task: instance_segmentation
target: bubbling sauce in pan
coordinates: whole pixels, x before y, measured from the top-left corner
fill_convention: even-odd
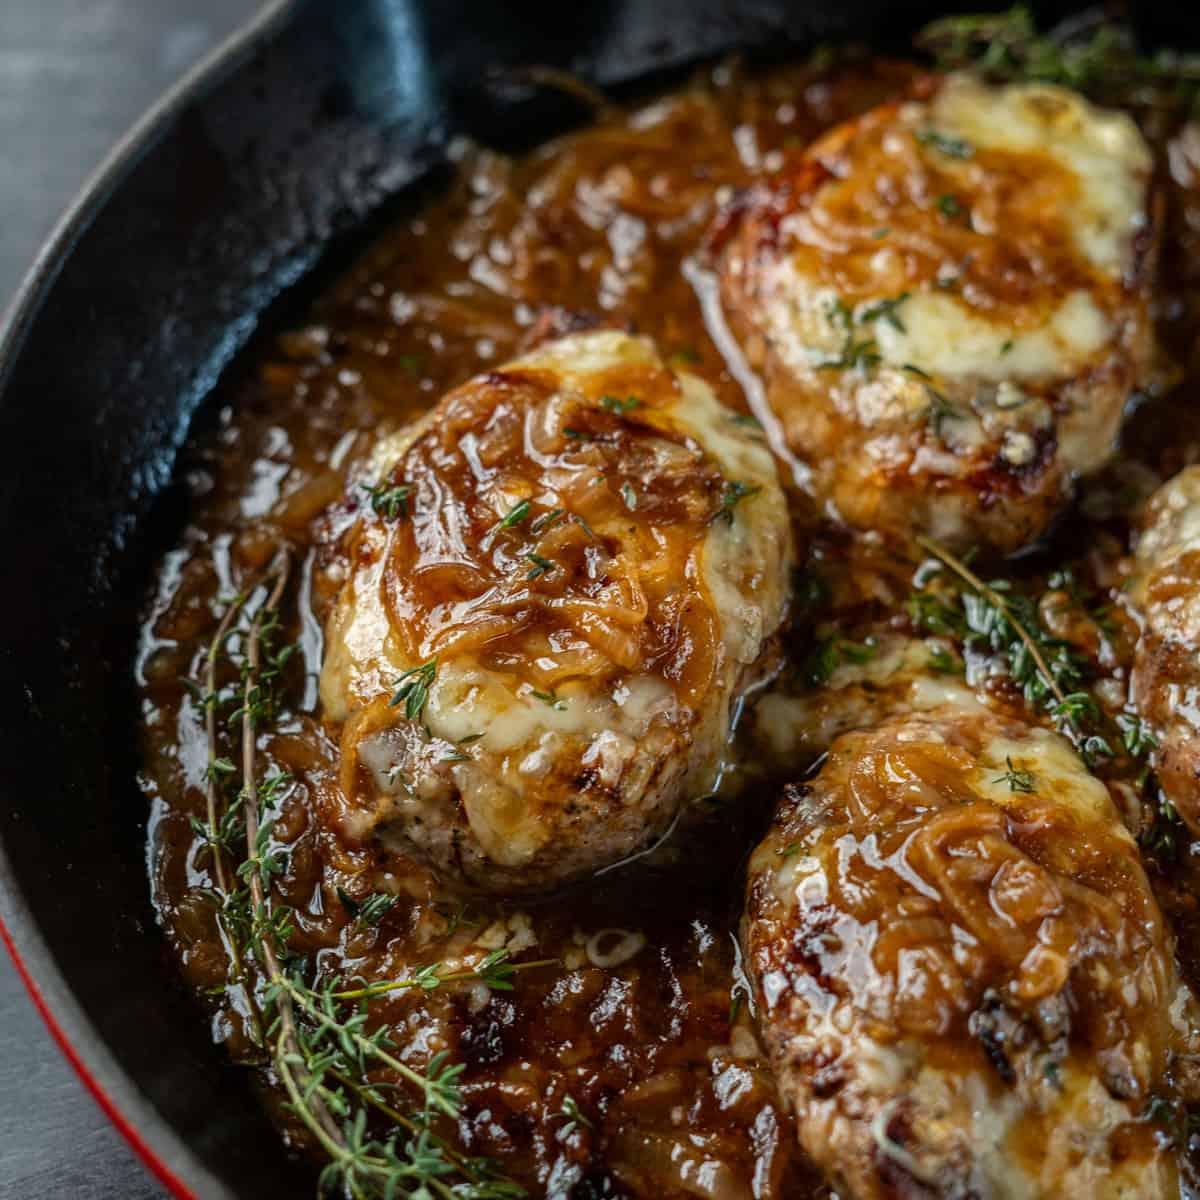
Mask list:
[[[236,813],[241,762],[236,733],[250,623],[267,603],[263,580],[283,544],[292,562],[276,629],[262,632],[255,778],[271,782],[259,859],[277,908],[288,910],[287,948],[310,988],[353,992],[425,974],[426,984],[371,993],[362,1030],[387,1030],[390,1057],[416,1073],[457,1066],[458,1116],[434,1126],[465,1156],[488,1159],[531,1195],[762,1198],[825,1196],[828,1189],[802,1155],[758,1038],[736,944],[749,856],[784,784],[804,779],[812,754],[782,765],[745,722],[726,777],[699,817],[639,858],[550,897],[512,900],[458,894],[423,864],[344,835],[339,726],[322,712],[317,685],[346,533],[375,498],[363,485],[376,444],[424,414],[446,392],[520,354],[549,310],[582,315],[653,337],[665,359],[704,379],[732,411],[748,413],[747,397],[710,334],[695,285],[704,278],[703,242],[719,210],[829,128],[892,98],[918,78],[915,64],[863,58],[754,72],[719,65],[672,95],[601,113],[594,124],[515,159],[473,146],[455,147],[457,178],[449,191],[381,238],[287,333],[259,342],[248,372],[220,386],[217,423],[190,446],[185,474],[193,499],[188,525],[162,563],[145,619],[138,669],[154,897],[170,947],[230,1058],[252,1069],[290,1147],[326,1158],[292,1108],[268,1050],[271,995],[251,951],[254,919],[222,918],[246,851],[234,823],[214,850],[206,798]],[[1150,124],[1167,211],[1156,315],[1183,374],[1175,389],[1135,414],[1116,463],[1085,486],[1080,501],[1038,553],[986,571],[1006,574],[1085,663],[1091,692],[1123,697],[1137,629],[1121,591],[1129,573],[1129,517],[1152,488],[1200,452],[1191,356],[1200,265],[1200,139],[1192,127],[1169,142]],[[784,690],[811,693],[857,654],[873,654],[881,631],[924,635],[911,604],[914,566],[872,538],[821,521],[798,490],[791,498],[799,548],[808,550],[785,643]],[[1186,832],[1155,813],[1138,764],[1118,753],[1097,765],[1138,839],[1189,980],[1200,965],[1200,922]],[[422,1099],[405,1076],[373,1060],[361,1077],[325,1081],[371,1111],[375,1137]],[[419,659],[435,652],[436,634],[415,619],[413,547],[399,543],[390,597]],[[1041,720],[978,648],[966,651],[966,683],[1023,720]],[[701,529],[719,480],[659,498]],[[598,470],[634,470],[632,463],[594,447]],[[487,955],[501,967],[500,984],[475,970]],[[518,630],[494,653],[520,653]]]

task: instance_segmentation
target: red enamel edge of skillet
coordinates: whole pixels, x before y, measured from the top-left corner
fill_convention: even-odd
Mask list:
[[[20,955],[5,924],[0,919],[0,938],[4,943],[14,963],[19,976],[54,1040],[99,1106],[156,1177],[180,1200],[197,1200],[196,1194],[179,1179],[141,1136],[136,1127],[111,1098],[83,1060],[59,1024]]]
[[[292,0],[270,0],[262,10],[216,47],[169,89],[113,148],[93,172],[47,238],[0,322],[0,383],[11,360],[19,353],[26,333],[76,239],[109,198],[111,192],[152,141],[167,130],[189,103],[221,74],[285,24]],[[8,925],[0,910],[0,936],[29,995],[57,1045],[99,1106],[157,1179],[179,1200],[201,1200],[197,1193],[177,1174],[100,1081],[100,1068],[90,1062],[84,1036],[89,1026],[84,1013],[61,1021],[45,991],[62,990],[69,1005],[70,991],[61,980],[52,979],[53,957],[42,943],[32,914],[23,910],[18,889],[8,880],[4,852],[0,846],[0,901],[5,901],[6,884],[14,899],[0,906],[8,909]],[[19,939],[32,959],[44,954],[48,963],[43,983],[39,983],[17,944]],[[76,1026],[78,1045],[69,1037],[64,1024]]]

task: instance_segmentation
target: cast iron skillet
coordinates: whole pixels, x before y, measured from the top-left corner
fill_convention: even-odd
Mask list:
[[[176,453],[208,391],[286,289],[336,266],[436,167],[439,146],[454,132],[502,145],[533,141],[580,117],[567,102],[494,80],[493,68],[549,63],[613,88],[737,48],[777,55],[802,52],[821,39],[899,39],[945,4],[859,0],[615,0],[611,3],[497,3],[493,0],[298,0],[274,5],[163,101],[115,152],[62,222],[30,274],[0,336],[0,544],[5,560],[0,655],[0,911],[11,951],[52,1031],[99,1101],[167,1185],[180,1197],[273,1197],[310,1193],[312,1172],[288,1159],[240,1073],[209,1042],[206,1022],[177,982],[149,905],[145,856],[146,810],[137,787],[130,670],[138,609],[151,564],[183,519],[182,495],[171,483]],[[1151,42],[1193,41],[1185,4],[1136,11]]]

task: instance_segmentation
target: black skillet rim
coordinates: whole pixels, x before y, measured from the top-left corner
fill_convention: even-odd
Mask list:
[[[0,839],[0,935],[29,994],[53,1038],[96,1102],[154,1175],[180,1200],[230,1195],[226,1188],[211,1174],[135,1086],[106,1047],[67,984],[16,883],[5,846]],[[268,0],[266,5],[165,92],[124,135],[95,168],[42,245],[0,321],[0,394],[5,390],[15,362],[49,292],[76,243],[120,183],[134,170],[145,151],[167,132],[188,106],[206,96],[261,46],[284,31],[292,15],[293,0]]]

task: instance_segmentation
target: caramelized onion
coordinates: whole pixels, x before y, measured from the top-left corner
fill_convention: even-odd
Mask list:
[[[614,928],[608,928],[599,931],[587,940],[586,950],[589,961],[595,966],[603,968],[613,968],[624,964],[636,956],[646,946],[646,937],[640,932]]]
[[[278,501],[273,510],[273,516],[282,527],[291,532],[304,530],[316,516],[338,500],[344,490],[344,481],[340,473],[331,469],[316,472],[312,477]]]
[[[369,508],[349,550],[365,563],[384,552],[383,592],[391,626],[413,661],[469,655],[510,663],[546,658],[546,640],[568,635],[591,651],[582,670],[588,675],[650,669],[671,683],[687,705],[711,679],[718,627],[696,576],[697,547],[704,542],[722,484],[721,474],[699,448],[673,425],[666,406],[679,398],[676,377],[655,360],[634,359],[631,366],[620,361],[596,380],[597,396],[562,387],[556,372],[524,361],[478,377],[444,398],[437,420],[426,426],[391,470],[387,484],[409,488],[407,518],[389,522],[382,535]],[[609,395],[636,397],[630,409],[613,410]]]
[[[666,1194],[676,1190],[708,1200],[751,1200],[753,1193],[739,1168],[709,1153],[699,1139],[693,1136],[622,1130],[615,1138],[613,1164],[619,1173],[622,1162],[629,1165],[641,1177],[650,1176],[657,1184],[647,1189],[646,1194]]]

